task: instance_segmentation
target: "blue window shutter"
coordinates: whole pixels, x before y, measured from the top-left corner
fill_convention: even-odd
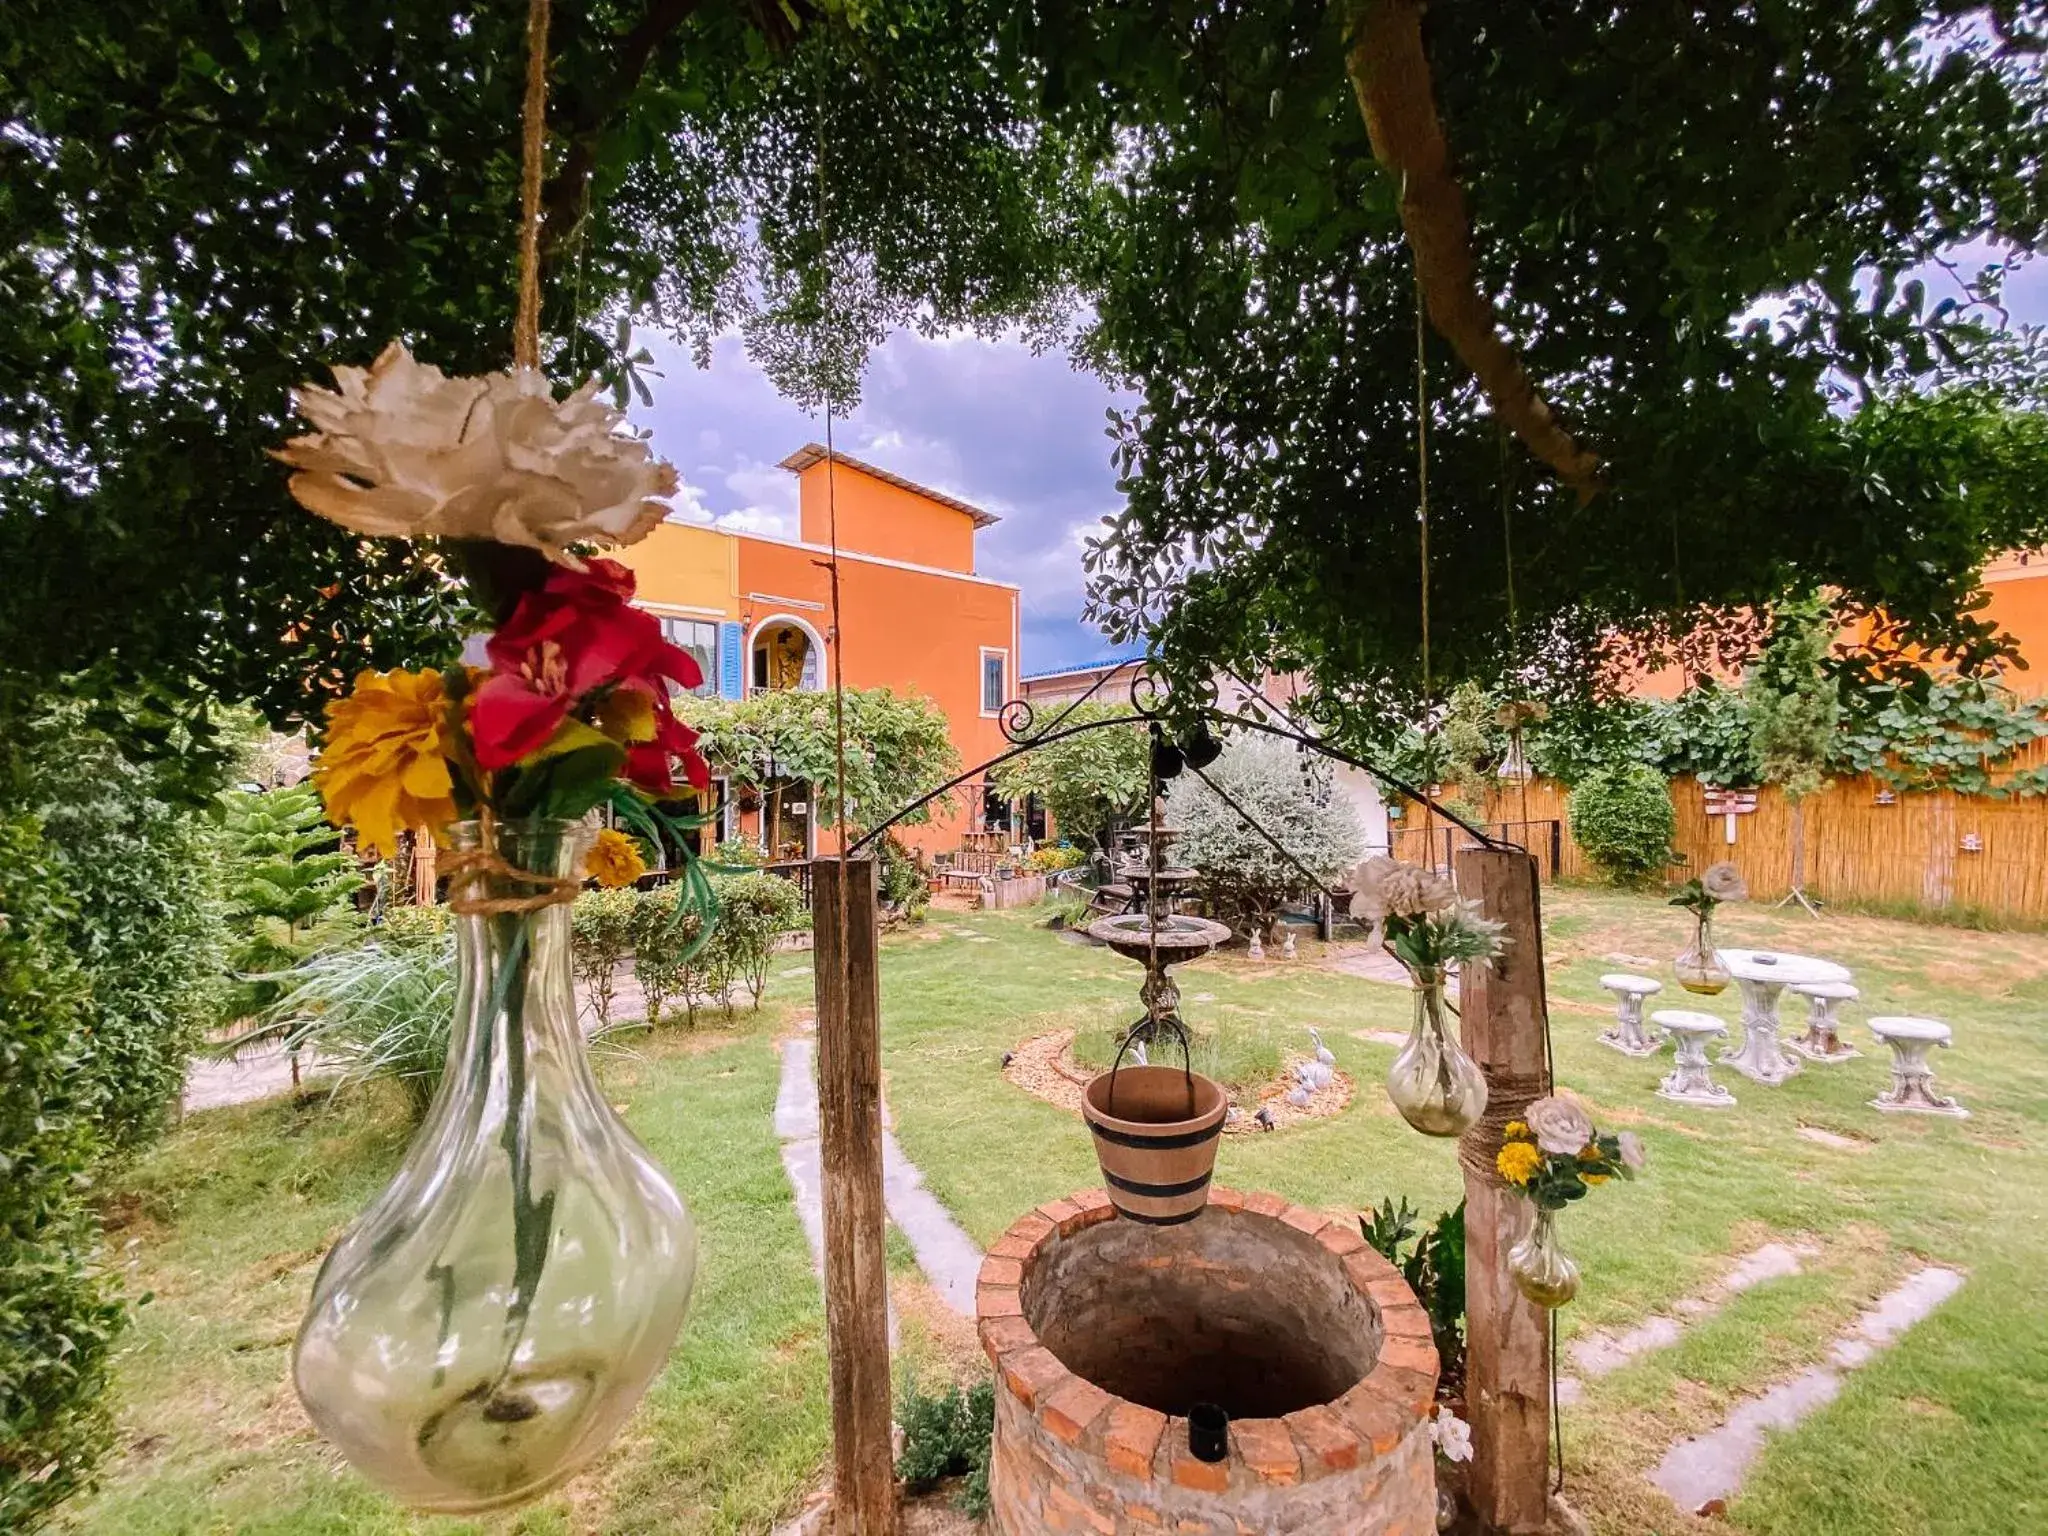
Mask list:
[[[719,626],[719,696],[728,699],[739,699],[743,693],[743,626],[727,621]]]

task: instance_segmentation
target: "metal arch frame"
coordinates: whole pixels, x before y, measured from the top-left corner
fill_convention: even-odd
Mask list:
[[[920,810],[993,769],[1046,745],[1098,730],[1131,725],[1128,716],[1066,724],[1068,717],[1103,688],[1116,669],[1112,667],[1082,694],[1072,700],[1042,728],[1036,730],[1036,711],[1028,699],[1014,698],[1005,703],[998,716],[1005,739],[1015,744],[1008,750],[982,762],[901,807],[846,848],[848,856],[856,856],[875,845],[889,830]],[[1250,729],[1287,741],[1364,772],[1471,835],[1485,848],[1508,846],[1441,805],[1419,789],[1364,758],[1337,749],[1318,738],[1249,714],[1227,711],[1212,705],[1198,711],[1203,721]],[[1143,659],[1129,686],[1130,704],[1138,719],[1158,725],[1167,712],[1152,705],[1161,694],[1148,662]]]

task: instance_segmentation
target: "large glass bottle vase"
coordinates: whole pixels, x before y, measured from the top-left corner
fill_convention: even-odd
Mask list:
[[[1696,912],[1694,916],[1694,926],[1690,944],[1673,962],[1674,973],[1685,991],[1700,995],[1717,995],[1728,987],[1732,978],[1716,947],[1711,912]]]
[[[697,1254],[692,1219],[665,1174],[604,1100],[587,1062],[571,977],[568,903],[589,834],[579,823],[545,822],[502,827],[492,836],[473,823],[455,828],[458,996],[447,1061],[437,1095],[394,1179],[327,1256],[293,1353],[295,1386],[313,1422],[363,1474],[409,1505],[444,1512],[480,1512],[532,1499],[574,1474],[610,1441],[663,1364],[688,1312]]]
[[[1483,1070],[1464,1050],[1449,1027],[1444,974],[1439,970],[1427,969],[1415,974],[1413,1021],[1410,1036],[1389,1069],[1387,1087],[1390,1100],[1410,1126],[1426,1135],[1456,1138],[1476,1124],[1484,1113],[1488,1092]]]

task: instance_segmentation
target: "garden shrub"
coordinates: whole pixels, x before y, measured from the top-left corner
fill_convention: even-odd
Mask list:
[[[940,1393],[924,1394],[913,1380],[906,1386],[898,1411],[905,1446],[895,1471],[913,1493],[927,1492],[945,1477],[960,1476],[966,1478],[957,1500],[958,1507],[973,1519],[985,1518],[989,1507],[988,1478],[994,1423],[994,1390],[992,1381],[984,1379],[965,1389],[953,1384]]]
[[[1367,1244],[1401,1271],[1409,1287],[1428,1314],[1440,1363],[1439,1396],[1462,1395],[1466,1365],[1465,1202],[1443,1212],[1427,1227],[1418,1227],[1418,1214],[1403,1198],[1398,1204],[1384,1199],[1376,1210],[1360,1219],[1361,1232]]]
[[[280,1034],[291,1051],[309,1049],[340,1064],[336,1089],[384,1077],[399,1084],[415,1122],[423,1119],[437,1089],[445,1063],[456,1004],[457,976],[452,934],[401,942],[375,940],[313,956],[300,967],[290,990],[261,1022],[266,1032]]]
[[[641,892],[628,889],[585,891],[576,897],[572,911],[572,964],[577,981],[586,989],[600,1026],[610,1024],[618,965],[633,951],[635,915]]]
[[[1336,794],[1328,762],[1266,736],[1244,736],[1231,741],[1206,774],[1294,857],[1287,859],[1204,783],[1189,772],[1174,780],[1168,796],[1167,821],[1182,830],[1172,849],[1173,858],[1198,870],[1211,912],[1235,928],[1269,927],[1283,902],[1308,895],[1318,882],[1328,884],[1363,855],[1364,835],[1349,802]]]
[[[891,833],[884,836],[880,850],[880,902],[885,910],[895,912],[911,922],[921,922],[930,902],[932,883],[916,854]]]
[[[715,880],[718,912],[711,945],[730,951],[733,978],[748,989],[754,1008],[758,1009],[779,936],[807,926],[800,889],[793,882],[765,872]]]
[[[386,945],[404,947],[436,945],[453,934],[454,914],[446,905],[407,905],[388,907],[375,931],[380,941]]]
[[[1087,862],[1088,856],[1085,851],[1069,843],[1035,849],[1027,858],[1026,867],[1030,872],[1051,874],[1081,866]]]
[[[700,965],[701,951],[693,948],[702,930],[702,914],[688,910],[677,917],[678,886],[669,885],[635,894],[630,921],[635,975],[644,998],[646,1026],[657,1027],[674,1002],[683,1001],[690,1024],[695,1021],[695,997],[705,984]]]
[[[1670,863],[1676,817],[1664,776],[1645,764],[1618,764],[1593,771],[1573,790],[1567,806],[1572,835],[1584,853],[1617,884],[1643,885]]]
[[[76,913],[63,892],[61,868],[33,817],[0,819],[0,1530],[23,1532],[36,1528],[59,1503],[89,1484],[95,1466],[114,1440],[111,1417],[102,1401],[111,1353],[124,1319],[115,1289],[97,1261],[98,1222],[85,1202],[90,1170],[104,1148],[98,1125],[102,1074],[95,1069],[87,1031],[92,1005],[91,985],[65,950]]]
[[[44,838],[71,904],[64,945],[83,967],[90,991],[90,1071],[98,1078],[101,1127],[109,1151],[128,1152],[154,1139],[182,1089],[190,1056],[223,1013],[226,939],[219,882],[218,829],[199,809],[164,798],[156,771],[128,760],[98,732],[68,728],[59,719],[42,747],[37,789]]]

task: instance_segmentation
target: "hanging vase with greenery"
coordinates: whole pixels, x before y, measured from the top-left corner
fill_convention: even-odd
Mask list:
[[[1487,1105],[1487,1085],[1482,1069],[1463,1049],[1448,1020],[1456,1013],[1447,996],[1447,977],[1450,966],[1491,961],[1505,948],[1504,924],[1483,917],[1476,902],[1460,899],[1449,882],[1432,872],[1377,856],[1358,867],[1350,877],[1353,917],[1370,925],[1385,949],[1407,969],[1414,983],[1411,1034],[1389,1070],[1386,1087],[1391,1101],[1410,1126],[1426,1135],[1455,1138],[1478,1123]]]
[[[1733,863],[1722,861],[1708,867],[1698,876],[1678,887],[1669,899],[1669,904],[1692,912],[1694,921],[1690,942],[1673,961],[1674,972],[1683,989],[1699,995],[1717,995],[1728,987],[1732,978],[1717,950],[1713,926],[1715,911],[1722,902],[1748,899],[1747,884]]]
[[[1556,1213],[1616,1177],[1631,1181],[1646,1163],[1643,1145],[1632,1133],[1602,1134],[1576,1099],[1559,1093],[1532,1102],[1521,1118],[1507,1123],[1494,1165],[1502,1180],[1526,1198],[1530,1213],[1530,1227],[1508,1252],[1509,1273],[1524,1296],[1549,1310],[1563,1307],[1576,1296],[1581,1278],[1578,1265],[1563,1248],[1556,1228]]]

